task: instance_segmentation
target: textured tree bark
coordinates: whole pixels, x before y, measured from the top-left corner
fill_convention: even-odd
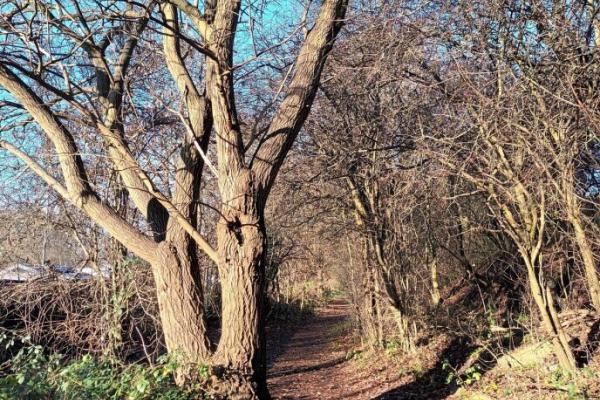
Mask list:
[[[532,295],[541,315],[544,328],[550,337],[556,355],[562,368],[568,371],[574,371],[576,368],[576,363],[565,334],[560,324],[554,305],[554,301],[551,293],[549,289],[544,290],[540,282],[539,269],[535,267],[537,256],[532,258],[522,253],[527,268],[528,276],[528,281]]]
[[[361,323],[364,335],[368,341],[368,345],[372,348],[380,344],[380,339],[378,325],[379,319],[377,313],[377,298],[375,290],[374,280],[377,278],[373,268],[366,268],[363,281],[364,299],[364,309],[362,314],[364,317]]]
[[[576,370],[576,363],[566,336],[558,318],[554,305],[554,300],[550,291],[545,288],[542,282],[542,249],[545,232],[546,210],[544,192],[540,192],[540,196],[538,205],[521,182],[517,181],[513,188],[513,193],[519,214],[523,224],[519,226],[508,208],[503,207],[503,212],[512,229],[511,233],[527,269],[528,281],[531,293],[540,313],[543,325],[549,336],[560,364],[565,370],[572,371]]]
[[[575,216],[569,219],[573,226],[575,234],[575,240],[579,249],[580,255],[583,261],[583,262],[587,284],[591,301],[596,311],[600,313],[600,283],[598,277],[594,255],[580,220]]]
[[[202,15],[198,6],[193,6],[184,0],[161,2],[164,24],[164,49],[167,66],[181,94],[187,110],[186,125],[190,138],[185,141],[176,176],[176,192],[172,200],[161,192],[130,150],[121,125],[121,103],[126,73],[139,36],[145,28],[151,12],[139,19],[134,32],[125,42],[114,64],[103,53],[111,42],[107,39],[100,46],[71,32],[65,33],[88,53],[89,62],[97,76],[97,93],[103,118],[99,119],[74,100],[65,99],[90,118],[90,123],[107,142],[110,161],[121,173],[133,201],[146,217],[154,232],[154,240],[120,216],[93,191],[73,134],[47,104],[10,68],[0,63],[0,85],[16,98],[45,132],[54,145],[62,172],[63,184],[24,152],[7,142],[0,140],[0,146],[18,157],[60,194],[72,202],[126,247],[152,265],[165,341],[169,353],[181,352],[191,364],[209,361],[222,364],[231,374],[242,378],[235,398],[267,398],[263,301],[265,293],[264,274],[265,231],[263,212],[269,192],[284,160],[310,110],[327,56],[344,21],[348,0],[324,0],[298,55],[288,89],[254,157],[247,157],[237,117],[234,92],[233,46],[241,5],[241,0],[207,0]],[[202,163],[193,148],[200,149],[203,160],[211,130],[216,134],[217,170],[222,206],[217,232],[218,252],[196,229],[194,210],[198,202]],[[218,264],[223,295],[222,336],[215,355],[211,355],[206,333],[200,277],[196,256],[196,245]],[[177,13],[173,5],[188,16],[199,32],[208,53],[205,78],[206,90],[198,90],[181,54]],[[188,378],[182,369],[177,379],[181,382]],[[50,8],[46,13],[53,19]],[[61,30],[70,30],[61,24]]]
[[[384,307],[381,296],[376,295],[374,300],[375,300],[374,306],[375,306],[374,314],[376,319],[377,334],[376,339],[376,343],[380,346],[384,345],[384,326],[385,322],[383,316],[384,318]],[[374,279],[374,285],[375,283],[374,292],[376,294],[381,293],[381,287],[376,271],[373,271]]]
[[[586,234],[581,216],[581,208],[575,192],[573,179],[567,179],[563,183],[563,188],[566,206],[567,219],[573,228],[574,232],[574,240],[582,260],[590,299],[596,311],[600,313],[600,284],[593,251],[590,245],[589,240]]]
[[[240,388],[244,398],[269,398],[266,383],[266,362],[264,309],[265,283],[265,244],[266,236],[262,210],[251,170],[243,168],[236,174],[225,180],[221,190],[225,198],[221,219],[217,227],[219,262],[219,270],[222,292],[222,333],[215,356],[215,361],[230,371],[235,371]]]
[[[159,246],[158,260],[152,264],[153,275],[155,280],[160,315],[166,347],[169,353],[182,355],[184,363],[192,363],[196,364],[206,362],[209,358],[209,343],[207,339],[203,308],[203,302],[198,269],[191,266],[188,252],[179,253],[187,243],[162,242]],[[182,383],[193,376],[188,376],[183,368],[177,376],[178,383]]]
[[[439,288],[439,284],[437,266],[437,260],[435,255],[430,263],[431,284],[432,288],[431,292],[432,300],[432,305],[437,308],[440,304],[441,296]]]
[[[385,244],[386,238],[386,223],[385,218],[381,218],[378,214],[382,208],[379,201],[380,197],[380,190],[376,179],[369,184],[362,184],[350,176],[346,181],[351,192],[352,200],[357,227],[362,228],[365,239],[365,266],[367,275],[372,279],[366,283],[373,286],[376,298],[372,305],[374,318],[373,323],[376,341],[379,346],[383,341],[382,322],[383,309],[388,308],[398,328],[398,335],[402,343],[403,350],[408,351],[414,348],[414,341],[408,326],[408,319],[402,299],[402,294],[398,290],[393,279],[392,267],[387,257]]]

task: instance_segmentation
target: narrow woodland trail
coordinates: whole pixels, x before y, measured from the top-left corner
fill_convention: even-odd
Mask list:
[[[269,371],[269,388],[274,399],[320,399],[370,399],[389,389],[387,380],[376,374],[367,374],[359,372],[346,357],[347,352],[352,349],[352,344],[348,337],[347,332],[350,322],[350,305],[343,299],[337,299],[317,311],[315,316],[302,323],[290,337],[281,337],[278,351],[271,361]]]

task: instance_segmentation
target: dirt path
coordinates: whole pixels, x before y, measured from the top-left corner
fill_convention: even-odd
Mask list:
[[[338,299],[323,308],[317,310],[316,315],[300,325],[290,338],[282,338],[279,351],[271,361],[269,371],[269,388],[274,399],[316,400],[335,399],[349,399],[358,400],[373,398],[389,389],[391,382],[381,371],[360,372],[352,362],[346,360],[346,353],[354,347],[346,334],[349,322],[350,306],[342,299]]]

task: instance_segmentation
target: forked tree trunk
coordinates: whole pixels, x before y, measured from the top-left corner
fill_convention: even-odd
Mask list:
[[[156,285],[159,309],[166,345],[170,354],[180,352],[191,365],[204,362],[220,363],[234,375],[243,376],[249,383],[237,398],[268,397],[265,381],[265,356],[263,311],[265,231],[263,220],[264,205],[276,177],[310,110],[327,56],[344,21],[348,0],[324,0],[299,52],[285,93],[253,157],[249,159],[237,115],[234,97],[234,44],[241,5],[241,0],[206,1],[202,16],[198,4],[193,6],[184,0],[171,0],[162,4],[165,30],[164,47],[167,66],[181,94],[187,113],[186,131],[190,130],[201,156],[205,154],[211,130],[215,131],[219,188],[222,203],[221,218],[217,228],[218,250],[214,250],[194,225],[195,215],[189,208],[197,206],[202,164],[193,150],[179,162],[175,197],[170,198],[161,193],[129,148],[124,133],[122,105],[127,70],[139,38],[148,24],[154,3],[136,20],[133,32],[128,32],[114,64],[90,38],[72,38],[77,47],[84,49],[97,77],[95,97],[100,99],[89,114],[82,112],[84,125],[97,128],[97,133],[106,140],[110,160],[122,177],[136,206],[144,215],[155,234],[154,241],[132,224],[117,214],[93,189],[73,134],[54,111],[32,88],[37,75],[20,74],[0,62],[0,85],[12,95],[41,127],[54,146],[61,168],[64,184],[14,145],[0,140],[0,145],[22,160],[39,176],[63,197],[69,200],[131,251],[151,264]],[[205,328],[200,275],[189,236],[218,265],[223,296],[222,335],[216,354],[211,356]],[[197,89],[180,51],[177,12],[171,4],[187,15],[201,37],[205,49],[210,53],[205,70],[206,91]],[[185,143],[187,150],[195,148],[189,137]],[[180,372],[177,381],[184,381],[188,374]],[[103,112],[102,119],[95,116],[99,107]]]
[[[412,325],[410,320],[406,314],[402,312],[397,308],[390,306],[389,309],[395,323],[398,334],[397,335],[397,339],[400,349],[404,353],[410,353],[415,351],[416,347],[415,342],[416,332],[416,328]]]
[[[561,325],[554,305],[554,300],[549,289],[545,289],[540,282],[539,268],[535,268],[535,263],[540,261],[536,257],[532,259],[526,255],[522,254],[524,260],[526,265],[528,276],[528,281],[532,295],[541,315],[544,328],[549,336],[553,345],[554,351],[562,368],[568,371],[574,371],[576,368],[576,363],[568,342],[567,338]]]

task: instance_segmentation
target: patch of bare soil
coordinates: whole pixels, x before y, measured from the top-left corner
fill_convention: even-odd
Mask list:
[[[282,329],[277,332],[272,345],[269,367],[269,388],[274,399],[287,400],[297,399],[404,400],[480,399],[561,399],[565,398],[600,399],[600,357],[596,357],[575,376],[566,376],[559,374],[552,368],[556,363],[550,359],[543,362],[548,368],[506,369],[497,364],[497,358],[483,348],[477,346],[466,338],[443,334],[433,336],[414,353],[404,355],[382,352],[359,352],[360,344],[356,342],[351,333],[350,306],[341,298],[316,311],[315,315],[307,318],[290,330]],[[469,371],[473,365],[482,366],[474,383],[468,384]],[[600,343],[595,336],[587,342]]]
[[[269,388],[274,399],[320,399],[370,399],[389,391],[399,383],[397,373],[390,373],[389,368],[383,364],[367,368],[357,364],[357,360],[347,360],[347,353],[358,345],[350,338],[350,306],[342,299],[338,299],[317,310],[315,316],[303,321],[289,338],[280,338],[281,345],[271,361],[269,371]]]

